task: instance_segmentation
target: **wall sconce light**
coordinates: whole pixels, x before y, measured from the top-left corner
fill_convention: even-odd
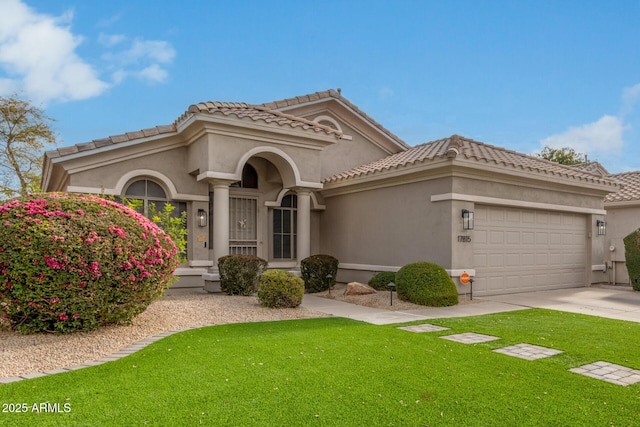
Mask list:
[[[197,222],[199,227],[206,227],[207,225],[207,212],[203,209],[198,209],[197,214]]]
[[[474,212],[463,208],[462,212],[463,224],[463,229],[466,230],[470,230],[474,229]]]
[[[596,223],[597,229],[598,231],[598,235],[606,235],[606,221],[601,220],[597,220]]]

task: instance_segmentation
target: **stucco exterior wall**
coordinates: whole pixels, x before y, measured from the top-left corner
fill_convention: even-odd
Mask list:
[[[603,251],[610,267],[607,274],[606,279],[607,283],[627,284],[630,283],[625,261],[625,251],[623,239],[629,234],[640,227],[640,207],[636,206],[629,206],[625,207],[608,207],[606,219],[607,223],[607,233],[603,240]],[[613,251],[609,250],[611,246],[615,247]]]
[[[598,193],[591,195],[583,193],[577,193],[575,189],[563,188],[562,186],[551,183],[547,184],[545,188],[540,188],[542,184],[523,181],[501,182],[493,180],[486,176],[466,177],[461,175],[453,182],[453,193],[470,194],[477,196],[492,197],[503,199],[511,199],[517,201],[526,201],[536,203],[542,203],[592,209],[602,209],[602,194]],[[510,178],[502,176],[503,181]]]
[[[320,244],[322,252],[335,256],[342,263],[338,280],[343,281],[357,280],[366,282],[375,272],[398,268],[408,263],[418,261],[429,261],[437,263],[449,269],[451,263],[451,202],[431,203],[430,195],[450,191],[451,183],[449,177],[434,180],[412,183],[329,197],[324,198],[327,208],[321,215],[321,224],[322,236]]]
[[[336,119],[342,128],[345,135],[352,136],[352,140],[344,139],[333,145],[326,148],[321,155],[322,179],[326,178],[361,165],[381,159],[389,155],[388,153],[381,148],[373,144],[354,129],[347,124]]]
[[[123,176],[137,170],[150,170],[158,172],[170,179],[179,193],[206,196],[208,191],[208,184],[201,182],[197,182],[194,176],[185,173],[182,167],[186,162],[187,156],[187,149],[182,147],[168,151],[150,154],[141,157],[131,158],[124,157],[121,161],[80,172],[71,174],[69,182],[71,186],[114,189]]]

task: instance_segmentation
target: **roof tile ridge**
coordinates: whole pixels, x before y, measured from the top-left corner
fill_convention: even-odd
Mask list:
[[[259,111],[262,111],[280,117],[300,122],[316,128],[319,128],[323,130],[327,133],[334,134],[341,136],[344,134],[340,131],[329,126],[323,125],[305,118],[300,117],[269,108],[269,107],[262,105],[251,105],[249,106]]]

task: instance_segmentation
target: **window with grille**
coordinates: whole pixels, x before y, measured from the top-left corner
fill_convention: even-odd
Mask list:
[[[297,215],[297,196],[290,194],[284,197],[279,208],[273,208],[272,240],[273,259],[295,259],[297,255],[296,245]]]

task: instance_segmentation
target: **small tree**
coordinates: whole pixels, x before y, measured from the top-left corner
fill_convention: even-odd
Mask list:
[[[586,156],[582,153],[578,153],[573,149],[568,147],[558,148],[558,149],[547,146],[546,145],[541,152],[536,154],[537,157],[565,165],[574,165],[586,162]]]
[[[31,193],[40,192],[40,179],[42,156],[43,149],[48,145],[55,143],[55,135],[50,126],[52,119],[45,115],[44,111],[24,100],[19,99],[16,94],[6,98],[0,96],[0,198],[24,197]]]

